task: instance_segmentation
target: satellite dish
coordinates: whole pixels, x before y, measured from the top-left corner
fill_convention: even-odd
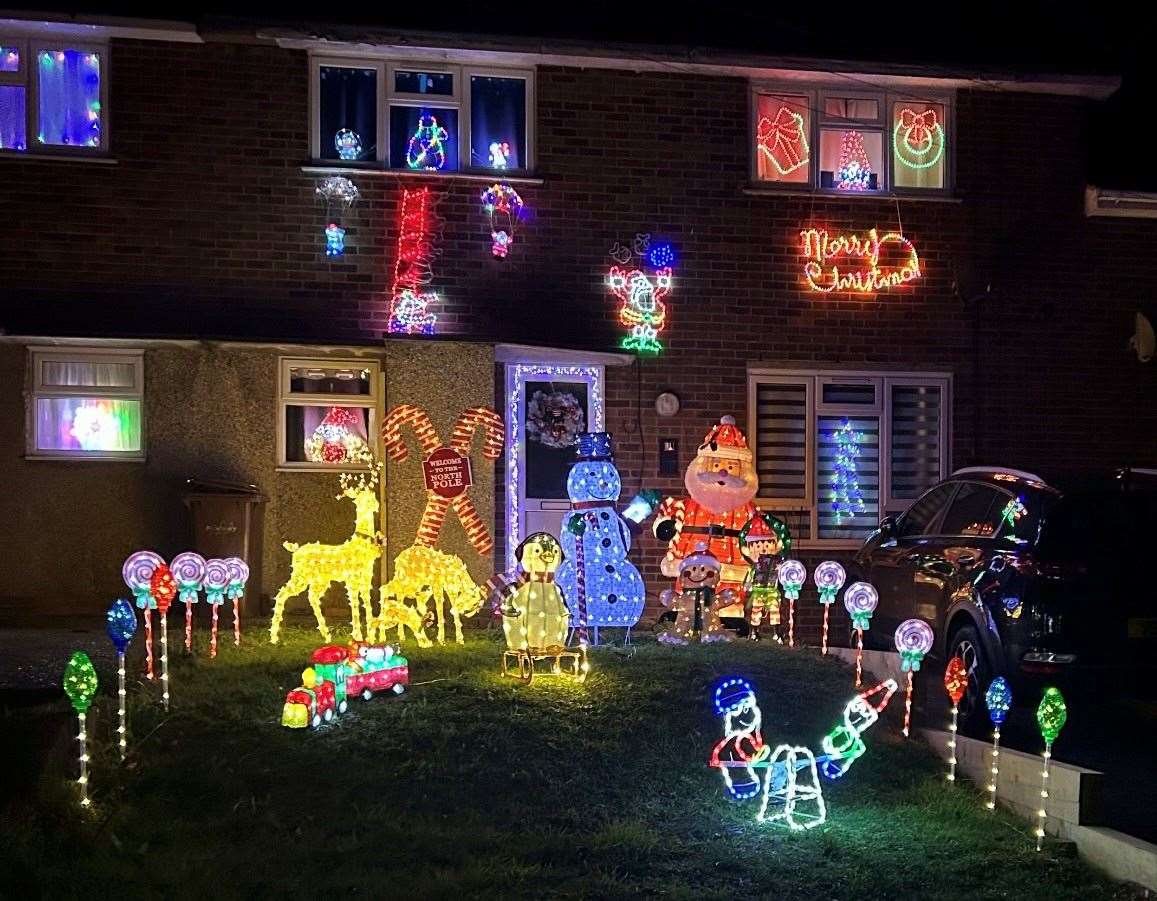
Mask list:
[[[1128,348],[1135,352],[1140,362],[1148,362],[1153,358],[1157,344],[1153,325],[1146,316],[1138,311],[1135,315],[1135,327],[1133,336],[1129,339]]]

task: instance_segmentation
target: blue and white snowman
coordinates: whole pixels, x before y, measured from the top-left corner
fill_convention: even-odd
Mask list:
[[[594,641],[598,643],[598,629],[607,627],[630,628],[638,622],[644,608],[645,590],[641,574],[627,558],[631,543],[631,533],[627,523],[615,508],[621,492],[621,478],[614,463],[611,437],[607,432],[579,434],[576,441],[576,461],[569,472],[567,486],[572,508],[563,517],[560,533],[565,557],[555,577],[571,614],[571,628],[586,627],[594,631]],[[581,613],[585,607],[585,623]]]

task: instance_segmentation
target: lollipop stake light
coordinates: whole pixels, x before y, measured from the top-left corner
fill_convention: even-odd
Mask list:
[[[249,576],[249,569],[245,561],[237,557],[231,557],[224,560],[229,576],[229,583],[227,589],[227,596],[232,600],[233,612],[233,628],[235,645],[239,646],[241,642],[240,619],[240,602],[244,595],[246,583]]]
[[[945,688],[952,702],[948,747],[949,753],[949,766],[948,781],[955,781],[955,774],[957,763],[956,753],[957,741],[959,704],[964,695],[968,685],[968,675],[966,667],[962,658],[954,655],[950,660],[946,668],[944,679]]]
[[[219,607],[223,604],[230,579],[227,563],[219,558],[206,561],[206,573],[204,581],[204,586],[206,593],[206,600],[212,610],[210,649],[210,657],[215,658],[217,654],[217,640]]]
[[[187,652],[192,652],[193,604],[198,603],[198,594],[202,587],[205,573],[205,561],[202,556],[190,551],[179,554],[171,561],[170,568],[177,583],[179,591],[178,600],[185,605],[185,648]]]
[[[88,793],[88,763],[86,719],[87,713],[98,686],[97,675],[89,657],[83,652],[74,652],[65,668],[63,683],[64,690],[78,716],[79,770],[78,785],[80,792],[82,807],[88,808],[91,803]]]
[[[871,617],[878,603],[878,593],[871,584],[864,582],[855,582],[844,592],[844,605],[852,620],[852,625],[856,632],[857,644],[857,651],[855,672],[856,676],[855,688],[862,688],[863,633],[869,629]]]
[[[789,604],[788,633],[788,648],[794,648],[794,606],[800,595],[801,588],[805,584],[807,573],[805,566],[799,561],[794,559],[789,559],[780,563],[777,572],[777,576]]]
[[[127,730],[125,652],[137,628],[136,614],[131,603],[124,599],[118,599],[110,607],[106,615],[106,630],[117,651],[118,666],[118,745],[120,760],[124,762],[127,752]]]
[[[988,800],[985,805],[988,810],[995,811],[996,807],[999,767],[1000,727],[1003,723],[1011,706],[1012,692],[1003,676],[998,676],[991,683],[985,694],[985,700],[994,729],[991,755],[990,780],[988,786]]]
[[[124,562],[122,569],[122,576],[127,586],[132,590],[136,606],[144,611],[146,651],[146,678],[152,681],[155,677],[154,668],[151,610],[156,609],[156,601],[152,594],[151,585],[153,574],[159,566],[164,565],[164,560],[153,551],[141,550],[130,555]]]
[[[1045,835],[1050,765],[1052,745],[1067,719],[1067,710],[1065,702],[1059,690],[1054,687],[1047,687],[1036,713],[1037,722],[1044,740],[1042,779],[1040,795],[1041,800],[1038,812],[1038,825],[1036,831],[1036,850],[1041,852]]]
[[[914,673],[919,671],[922,660],[934,643],[934,632],[926,621],[914,618],[906,620],[900,624],[895,633],[895,645],[901,656],[901,670],[907,673],[907,684],[903,730],[903,735],[908,738],[910,731]]]
[[[844,569],[837,561],[826,561],[818,565],[813,574],[814,580],[819,593],[819,600],[823,608],[821,648],[822,655],[826,655],[828,651],[829,621],[830,605],[834,603],[838,592],[846,580],[846,573]]]

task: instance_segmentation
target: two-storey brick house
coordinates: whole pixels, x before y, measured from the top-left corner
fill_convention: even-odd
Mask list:
[[[1085,153],[1093,110],[1116,89],[1114,77],[851,63],[501,37],[111,20],[42,22],[33,17],[0,20],[0,256],[4,274],[0,312],[0,446],[6,479],[0,501],[0,597],[46,610],[97,610],[119,591],[120,559],[142,545],[170,555],[189,544],[181,491],[186,477],[252,482],[265,497],[262,594],[284,581],[289,561],[281,540],[343,540],[353,520],[315,438],[327,417],[379,451],[383,417],[401,403],[424,407],[444,439],[465,407],[492,405],[505,417],[509,441],[493,475],[476,459],[473,498],[498,537],[497,561],[528,531],[559,528],[568,452],[541,440],[542,409],[578,411],[583,427],[611,431],[627,497],[641,486],[679,494],[683,471],[709,426],[727,413],[745,430],[761,475],[759,502],[787,519],[804,553],[846,555],[878,521],[959,465],[994,462],[1055,475],[1152,460],[1157,414],[1141,399],[1153,374],[1125,350],[1136,311],[1157,282],[1150,221],[1086,215]],[[385,464],[385,565],[412,540],[425,498],[419,460]],[[858,435],[861,510],[837,516],[830,495],[838,428],[847,421]],[[665,290],[658,354],[627,347],[620,306],[643,308]],[[440,545],[461,555],[481,580],[495,563],[475,553],[451,516]],[[657,573],[661,546],[646,535],[634,553],[654,598],[667,581]],[[486,212],[482,193],[497,183],[518,193],[523,215]]]

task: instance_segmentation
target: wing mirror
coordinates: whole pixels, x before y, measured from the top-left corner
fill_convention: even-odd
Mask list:
[[[882,543],[895,542],[898,536],[898,527],[896,517],[890,515],[884,517],[880,522],[878,531]]]

